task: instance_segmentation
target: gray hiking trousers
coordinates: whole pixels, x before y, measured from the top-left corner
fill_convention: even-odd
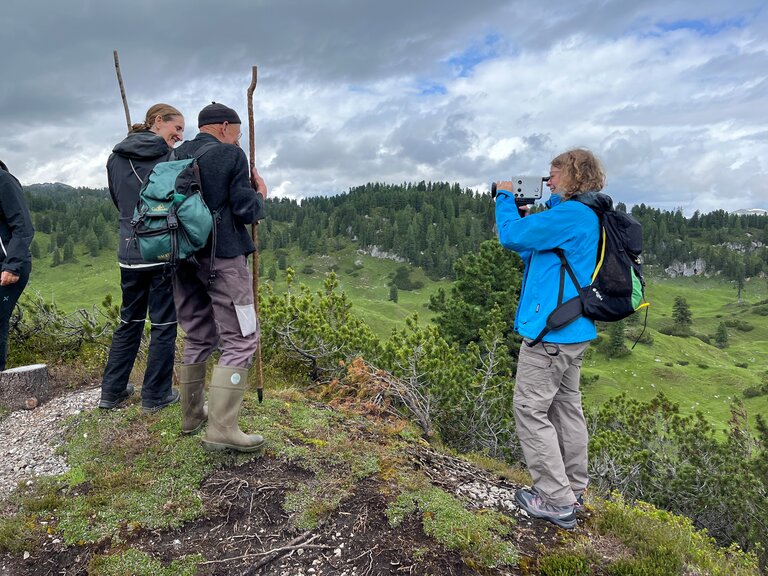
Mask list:
[[[205,362],[217,348],[222,352],[218,364],[241,368],[248,368],[257,349],[260,337],[260,327],[255,311],[252,277],[245,255],[232,258],[215,258],[216,277],[209,286],[210,258],[198,257],[199,266],[186,262],[180,263],[173,279],[174,298],[179,325],[185,333],[183,364]]]
[[[580,371],[583,355],[589,343],[559,344],[541,342],[531,348],[524,342],[520,349],[514,396],[514,408],[517,434],[521,444],[525,460],[535,486],[545,502],[557,506],[572,505],[576,500],[576,496],[584,491],[588,483],[587,458],[588,437],[579,388]]]

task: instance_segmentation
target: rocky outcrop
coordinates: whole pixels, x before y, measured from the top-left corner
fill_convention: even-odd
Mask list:
[[[702,259],[697,259],[691,262],[673,262],[665,269],[665,273],[670,277],[675,278],[680,276],[687,277],[702,275],[706,275],[707,271],[706,266],[706,262]]]

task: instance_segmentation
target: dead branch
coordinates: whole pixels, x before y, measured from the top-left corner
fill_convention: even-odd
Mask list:
[[[286,553],[291,551],[304,548],[321,549],[327,549],[332,547],[325,545],[311,545],[312,541],[319,537],[319,533],[307,539],[311,532],[307,531],[292,540],[283,546],[260,553],[256,554],[265,556],[264,558],[252,566],[242,574],[245,576],[253,576],[259,569],[275,560]]]

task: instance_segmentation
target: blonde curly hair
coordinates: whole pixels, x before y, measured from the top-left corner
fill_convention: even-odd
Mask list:
[[[590,150],[579,148],[570,150],[559,155],[550,162],[552,167],[561,170],[560,179],[557,190],[565,199],[585,192],[602,190],[605,184],[605,173],[599,160]]]

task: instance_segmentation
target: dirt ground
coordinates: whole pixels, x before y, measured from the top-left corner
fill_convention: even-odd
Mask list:
[[[295,529],[283,507],[287,485],[308,479],[311,473],[284,460],[265,457],[237,467],[218,471],[203,483],[201,490],[206,512],[205,517],[189,523],[178,529],[127,534],[120,549],[137,548],[166,564],[184,555],[199,553],[206,559],[198,568],[198,574],[209,576],[242,575],[320,576],[324,575],[363,576],[407,575],[460,576],[480,573],[466,566],[458,554],[445,549],[424,533],[419,515],[413,514],[395,529],[390,526],[386,516],[386,487],[376,480],[368,479],[359,483],[354,494],[343,502],[328,520],[315,530],[302,532]],[[26,560],[20,554],[0,558],[0,575],[29,576],[86,575],[88,563],[94,554],[103,554],[111,544],[65,547],[48,540]],[[518,517],[518,525],[510,536],[523,558],[539,556],[542,546],[552,546],[563,534],[546,522]],[[481,573],[503,576],[523,574],[518,568],[499,568]]]

